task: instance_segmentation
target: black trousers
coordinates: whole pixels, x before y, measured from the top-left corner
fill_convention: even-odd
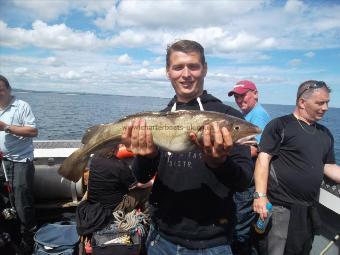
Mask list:
[[[17,212],[17,215],[21,223],[23,232],[30,230],[36,226],[34,202],[33,190],[35,169],[32,161],[22,162],[15,162],[7,160],[3,161],[5,167],[9,183],[11,185],[14,196],[14,205]],[[0,179],[0,183],[5,182],[5,177],[3,169],[3,165],[1,163]]]

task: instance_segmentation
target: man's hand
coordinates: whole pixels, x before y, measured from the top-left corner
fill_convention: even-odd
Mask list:
[[[266,206],[269,201],[267,198],[268,197],[261,197],[254,199],[253,206],[253,210],[260,215],[261,219],[263,220],[268,217],[267,211],[267,207]]]
[[[0,122],[0,131],[5,131],[5,127],[10,127],[10,133],[18,136],[27,137],[36,137],[38,134],[38,129],[30,126],[24,126],[10,125],[10,126],[5,123],[1,121]]]
[[[4,128],[8,125],[2,121],[0,121],[0,131],[4,131]]]
[[[145,157],[154,158],[158,155],[158,151],[157,147],[153,142],[151,130],[147,128],[145,120],[141,119],[136,119],[129,123],[128,126],[123,129],[122,139],[122,143],[131,151],[136,155],[147,156]]]
[[[202,140],[202,144],[199,145],[203,148],[204,155],[204,159],[207,165],[212,168],[216,168],[223,164],[228,156],[229,152],[233,145],[233,142],[230,134],[227,128],[224,127],[220,128],[217,122],[214,122],[209,125],[205,125],[204,128]],[[197,143],[198,143],[196,135],[193,133],[191,133],[191,138]]]
[[[324,167],[324,174],[329,178],[337,183],[339,183],[340,185],[340,166],[335,164],[325,164]]]

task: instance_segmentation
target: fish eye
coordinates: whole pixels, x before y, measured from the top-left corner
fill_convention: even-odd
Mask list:
[[[240,126],[234,126],[234,130],[238,131],[240,128]]]

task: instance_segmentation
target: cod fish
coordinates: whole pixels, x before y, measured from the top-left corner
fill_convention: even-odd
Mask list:
[[[226,127],[231,134],[232,139],[234,143],[245,143],[261,132],[260,128],[244,120],[223,113],[204,111],[193,111],[182,110],[173,112],[144,112],[124,117],[116,122],[94,126],[88,129],[82,139],[83,146],[74,152],[64,160],[59,169],[59,174],[66,178],[75,182],[79,180],[87,164],[91,154],[98,150],[109,147],[113,148],[117,144],[121,142],[121,136],[124,128],[128,127],[128,123],[137,118],[146,120],[146,128],[150,129],[152,134],[154,143],[160,148],[173,153],[190,151],[196,148],[197,144],[190,138],[190,133],[195,133],[199,142],[202,140],[202,134],[204,125],[209,124],[215,121],[222,127]]]

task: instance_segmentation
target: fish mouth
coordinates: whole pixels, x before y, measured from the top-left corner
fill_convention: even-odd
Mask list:
[[[256,134],[252,134],[254,135],[251,135],[241,138],[234,142],[237,144],[246,145],[256,145],[258,143],[256,139],[255,140]]]

